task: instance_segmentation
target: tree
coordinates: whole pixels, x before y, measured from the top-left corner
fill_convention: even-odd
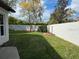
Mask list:
[[[27,23],[23,21],[14,17],[10,16],[9,15],[9,20],[8,18],[9,24],[14,25],[23,25]]]
[[[28,2],[24,2],[20,3],[20,6],[24,9],[26,10],[24,13],[27,11],[31,11],[30,13],[32,20],[31,18],[32,22],[36,23],[37,22],[41,22],[42,20],[42,16],[43,10],[42,12],[43,9],[41,5],[41,4],[40,0],[30,0],[32,1],[29,0]]]
[[[17,20],[13,17],[10,16],[8,20],[9,22],[9,24],[15,24]]]
[[[42,20],[41,15],[42,17],[42,8],[40,4],[40,0],[30,0],[32,1],[29,0],[28,2],[24,2],[20,3],[20,5],[24,10],[25,8],[25,12],[27,12],[26,15],[28,15],[29,19],[28,17],[29,23],[35,23],[39,22],[39,19],[41,21]],[[31,26],[30,29],[31,31]]]
[[[27,12],[29,19],[28,18],[30,24],[31,22],[31,16],[32,6],[30,2],[23,2],[19,4],[21,5],[20,6],[27,11]],[[32,27],[33,26],[30,26],[30,32]]]
[[[65,7],[66,8],[68,4],[68,0],[58,0],[58,2],[55,10],[53,14],[51,14],[50,22],[53,23],[55,22],[56,23],[60,23],[64,22],[64,19],[66,15]],[[52,18],[54,20],[51,22]]]
[[[42,19],[43,8],[40,1],[42,0],[32,0],[33,2],[33,13],[35,16],[35,18],[36,16],[38,20],[38,17],[41,23]]]
[[[17,4],[15,3],[19,0],[2,0],[10,6],[13,7]]]
[[[56,16],[59,23],[60,23],[64,22],[64,18],[66,17],[64,17],[66,14],[65,8],[66,8],[68,4],[68,0],[58,0],[58,3],[56,11],[57,12],[57,16]]]

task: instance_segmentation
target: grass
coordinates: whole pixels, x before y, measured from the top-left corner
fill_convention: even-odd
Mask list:
[[[23,59],[79,59],[79,47],[73,44],[63,40],[53,35],[50,35],[37,32],[32,32],[18,31],[11,31],[10,34],[10,41],[5,44],[4,46],[16,46],[19,52],[20,58]]]

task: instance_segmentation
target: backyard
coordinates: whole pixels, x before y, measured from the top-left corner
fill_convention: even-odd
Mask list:
[[[79,59],[79,13],[78,9],[79,5],[79,0],[0,0],[0,59]]]
[[[46,33],[37,32],[33,32],[19,31],[10,31],[10,41],[3,45],[6,46],[16,46],[17,48],[21,59],[79,59],[79,47],[73,44],[63,40],[59,38],[52,34]]]

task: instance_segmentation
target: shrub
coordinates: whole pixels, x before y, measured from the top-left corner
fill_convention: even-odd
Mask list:
[[[41,25],[40,27],[39,25],[38,31],[41,32],[47,32],[47,25]]]

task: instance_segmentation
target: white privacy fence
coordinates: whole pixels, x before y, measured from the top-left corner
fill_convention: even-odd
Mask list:
[[[12,30],[21,30],[26,31],[30,31],[30,25],[9,25],[9,28]],[[33,25],[31,27],[32,32],[33,31],[37,31],[39,26]]]
[[[79,45],[79,22],[73,22],[69,23],[66,23],[60,24],[48,25],[47,27],[49,32],[56,35],[57,36],[64,39],[65,40],[69,41],[77,45]]]

